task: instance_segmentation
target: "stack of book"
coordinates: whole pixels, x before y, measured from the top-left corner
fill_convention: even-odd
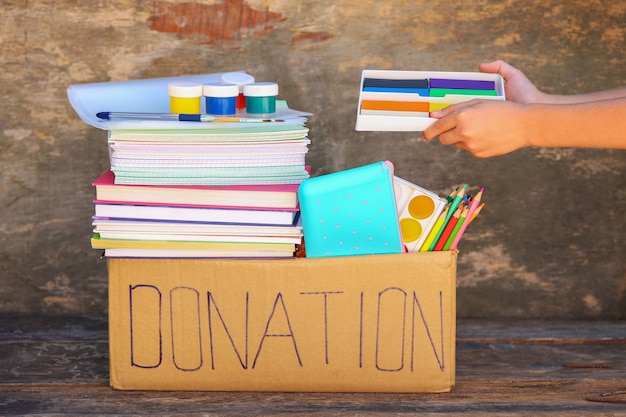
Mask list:
[[[304,160],[309,147],[308,130],[303,123],[291,121],[260,123],[219,123],[209,128],[191,129],[186,124],[184,129],[142,130],[136,129],[110,129],[108,135],[111,168],[93,183],[95,190],[92,248],[104,250],[104,257],[191,258],[259,258],[292,257],[302,238],[302,228],[299,219],[298,187],[309,175]]]

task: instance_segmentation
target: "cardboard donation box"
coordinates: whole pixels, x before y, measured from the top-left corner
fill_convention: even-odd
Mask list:
[[[132,390],[281,391],[322,392],[447,392],[455,382],[456,251],[422,253],[263,260],[149,259],[108,258],[109,278],[110,375],[112,388]]]

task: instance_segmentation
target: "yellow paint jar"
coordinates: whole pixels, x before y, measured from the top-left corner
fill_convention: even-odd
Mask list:
[[[201,114],[201,99],[203,92],[203,87],[200,83],[185,81],[176,81],[168,84],[168,94],[170,98],[170,112],[178,114]]]

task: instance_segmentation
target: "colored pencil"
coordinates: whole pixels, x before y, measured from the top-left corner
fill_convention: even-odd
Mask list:
[[[443,232],[446,226],[450,219],[454,214],[462,201],[465,195],[467,184],[464,184],[460,190],[456,194],[453,200],[449,204],[450,208],[447,213],[447,216],[444,222],[444,224],[438,232],[436,236],[432,242],[428,250],[433,251]]]
[[[446,225],[444,230],[440,236],[434,248],[434,251],[439,251],[443,250],[444,246],[451,234],[459,220],[463,209],[460,205],[455,212]]]
[[[445,244],[442,249],[445,251],[449,250],[458,233],[462,226],[466,221],[471,204],[465,204],[461,213],[460,217],[450,235],[447,239]]]
[[[419,252],[424,252],[428,251],[438,232],[443,225],[446,219],[448,210],[449,210],[449,205],[447,205],[438,218],[430,231]]]
[[[483,208],[485,204],[486,203],[481,203],[481,204],[476,210],[473,214],[470,219],[470,225],[472,221],[473,222]]]
[[[485,188],[481,188],[480,190],[473,198],[467,217],[463,223],[450,247],[451,251],[452,250],[456,249],[461,238],[470,222],[472,221],[472,217],[476,211],[481,202],[482,196]]]
[[[454,198],[458,192],[460,188],[460,186],[457,186],[456,189],[451,192],[446,198],[448,203],[450,203]]]

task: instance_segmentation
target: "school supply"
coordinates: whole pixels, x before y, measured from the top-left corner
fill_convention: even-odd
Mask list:
[[[94,207],[95,217],[102,219],[130,219],[152,221],[156,220],[163,221],[182,221],[224,224],[258,225],[262,224],[269,225],[294,225],[299,213],[297,208],[291,209],[280,209],[257,207],[240,207],[236,208],[230,207],[162,204],[138,203],[113,203],[94,200]]]
[[[182,123],[177,120],[146,120],[116,119],[106,120],[97,116],[98,113],[108,112],[121,113],[169,113],[170,107],[170,98],[168,94],[168,87],[169,83],[190,82],[204,84],[217,83],[221,82],[224,75],[237,75],[242,78],[253,78],[242,70],[234,73],[215,73],[158,78],[107,82],[76,84],[69,86],[67,90],[68,99],[73,108],[82,121],[91,126],[105,130],[134,129],[173,129],[177,130],[186,129],[211,129],[224,123]],[[313,114],[288,108],[284,100],[276,100],[276,111],[271,118],[285,120],[285,123],[293,123],[302,124],[306,122],[306,118]],[[248,114],[238,112],[236,117],[248,117]],[[203,102],[201,111],[206,114]],[[225,123],[238,125],[243,123]]]
[[[293,253],[295,250],[295,243],[246,241],[229,242],[214,240],[208,241],[188,240],[142,239],[133,239],[103,238],[98,234],[94,234],[91,240],[92,247],[96,249],[150,249],[193,250],[248,251],[276,251],[283,252],[287,251]]]
[[[436,230],[431,231],[431,233],[434,233],[434,238],[428,247],[423,246],[421,251],[427,251],[425,250],[433,251],[445,231],[445,229],[450,220],[455,214],[465,195],[467,185],[465,183],[462,188],[458,190],[455,190],[455,192],[449,196],[449,204],[448,209],[446,212],[446,216],[440,228]]]
[[[92,183],[96,191],[96,200],[112,202],[173,204],[206,205],[237,207],[249,207],[296,208],[298,203],[297,196],[298,184],[256,185],[209,186],[205,185],[189,186],[178,186],[135,184],[131,185],[116,183],[114,173],[109,170]]]
[[[455,250],[468,225],[477,215],[485,204],[481,202],[483,188],[473,198],[467,191],[467,184],[458,187],[444,199],[435,193],[399,177],[393,175],[393,164],[387,160],[306,180],[301,184],[299,191],[306,257],[318,257],[386,253],[440,251]],[[395,203],[395,220],[388,209]],[[392,176],[393,189],[389,188],[389,175]],[[399,228],[388,226],[395,221]],[[401,242],[400,248],[396,244],[399,238]]]
[[[482,209],[484,207],[484,203],[481,203],[483,193],[484,189],[481,188],[479,192],[473,198],[471,202],[467,208],[468,211],[466,217],[458,231],[454,237],[449,247],[452,250],[456,249],[459,242],[465,231],[467,227],[474,219]]]
[[[504,81],[499,74],[468,72],[406,71],[382,70],[362,70],[361,85],[357,110],[356,131],[422,131],[437,120],[430,117],[430,112],[442,109],[450,105],[478,98],[482,99],[505,100]]]
[[[403,241],[406,248],[409,252],[419,251],[429,232],[432,228],[441,212],[444,210],[447,200],[437,195],[437,194],[396,176],[394,179],[394,187],[400,225]]]
[[[208,114],[189,114],[167,113],[140,113],[118,112],[100,112],[95,115],[100,119],[107,120],[123,119],[142,120],[184,121],[190,122],[217,123],[260,123],[277,122],[284,123],[286,120],[280,119],[246,118],[215,116]]]
[[[172,91],[171,85],[224,85],[220,73],[194,76],[76,85],[68,87],[68,96],[73,107],[84,122],[108,132],[107,139],[111,168],[93,183],[95,190],[92,248],[104,249],[104,257],[208,257],[293,257],[297,246],[302,240],[297,191],[299,184],[310,176],[304,161],[310,142],[306,125],[308,113],[290,109],[284,100],[272,99],[272,114],[250,114],[246,106],[228,114],[209,112],[212,100],[217,99],[212,89],[206,101],[200,100],[197,91],[192,97],[180,90]],[[198,108],[169,107],[174,98],[181,106],[186,99],[192,99]],[[239,79],[248,76],[244,73],[229,73]]]
[[[113,130],[109,132],[108,139],[111,167],[117,184],[167,185],[204,185],[215,186],[245,184],[298,184],[309,176],[305,166],[305,159],[310,141],[307,136],[309,129],[301,125],[257,124],[243,127],[234,126],[218,129],[182,130]]]
[[[456,249],[463,234],[484,206],[481,190],[474,198],[467,198],[465,185],[446,198],[394,175],[392,162],[384,161],[310,179],[305,162],[309,144],[306,113],[290,109],[283,100],[278,100],[271,114],[251,118],[240,107],[232,117],[216,119],[202,110],[192,117],[167,112],[167,85],[171,82],[216,82],[217,74],[207,76],[72,86],[67,90],[73,107],[88,124],[108,131],[110,170],[93,183],[95,190],[92,247],[105,249],[105,256],[152,257],[292,257],[304,237],[307,257],[379,254]],[[488,74],[430,73],[365,70],[362,76],[362,89],[359,99],[360,116],[402,124],[405,119],[427,119],[431,110],[475,97],[503,98],[501,79]],[[129,100],[129,91],[142,94],[143,98]]]
[[[467,184],[464,184],[448,196],[448,202],[442,214],[431,231],[429,236],[419,251],[444,251],[457,249],[459,242],[467,228],[469,224],[473,221],[485,205],[481,202],[484,189],[482,188],[472,197],[467,191]]]
[[[393,164],[387,160],[305,180],[300,186],[299,193],[303,228],[307,257],[403,253],[403,248],[393,184]]]

